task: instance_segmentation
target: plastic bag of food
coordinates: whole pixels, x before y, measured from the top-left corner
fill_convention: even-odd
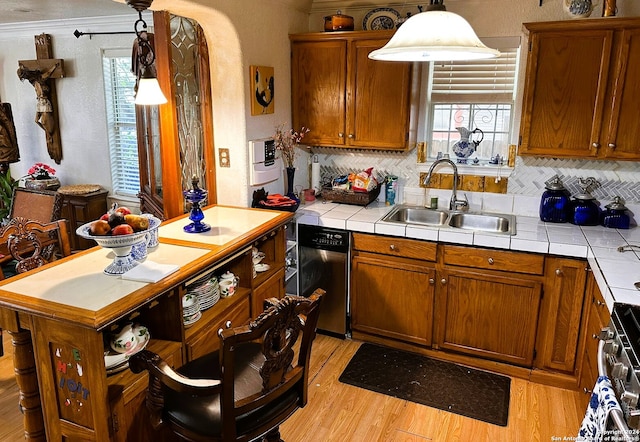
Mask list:
[[[372,174],[373,166],[357,174],[354,181],[352,186],[352,190],[356,192],[369,192],[377,187],[378,184],[376,178]]]

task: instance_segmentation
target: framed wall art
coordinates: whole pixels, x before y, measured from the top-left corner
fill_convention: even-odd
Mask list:
[[[251,89],[250,93],[251,101],[251,116],[269,114],[274,113],[274,68],[265,66],[252,66],[250,68],[251,81],[250,79]]]

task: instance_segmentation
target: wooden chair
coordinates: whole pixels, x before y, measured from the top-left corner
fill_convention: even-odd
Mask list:
[[[264,302],[270,307],[247,325],[219,330],[221,349],[191,361],[175,372],[158,355],[146,350],[131,357],[128,364],[133,372],[149,371],[149,389],[147,393],[147,406],[151,413],[152,425],[156,428],[165,423],[169,424],[174,433],[189,441],[249,441],[264,437],[268,441],[280,441],[279,427],[293,412],[307,403],[308,368],[323,291],[319,288],[309,297],[287,296],[281,299],[271,298]],[[299,348],[294,346],[299,339]]]
[[[12,200],[9,214],[9,218],[21,217],[45,223],[60,219],[62,210],[62,195],[53,191],[39,190],[35,190],[23,188],[14,188]]]
[[[69,256],[71,252],[66,220],[61,220],[44,223],[20,217],[11,219],[0,231],[0,242],[3,252],[8,253],[12,260],[16,261],[15,268],[15,273],[21,273],[39,267],[52,260],[57,256]],[[0,356],[3,356],[2,329],[0,329]],[[4,272],[0,266],[0,280],[5,278]],[[8,256],[2,259],[8,263],[12,263]]]
[[[16,262],[15,269],[18,274],[41,266],[53,260],[58,256],[63,257],[71,254],[69,239],[66,220],[61,220],[50,222],[42,222],[21,217],[15,217],[0,230],[0,243],[5,244],[8,252]]]

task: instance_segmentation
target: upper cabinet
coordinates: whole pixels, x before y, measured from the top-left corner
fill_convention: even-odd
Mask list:
[[[365,31],[300,34],[291,36],[292,48],[292,115],[294,128],[307,127],[312,130],[305,137],[305,143],[309,145],[360,148],[384,150],[404,150],[410,147],[410,121],[412,78],[412,63],[374,61],[367,58],[370,52],[385,45],[393,33],[389,31]]]
[[[640,91],[636,79],[640,77],[640,19],[608,19],[599,19],[553,22],[529,23],[524,25],[529,35],[529,46],[524,91],[519,150],[520,155],[602,159],[640,160],[640,127],[637,123],[638,106]]]

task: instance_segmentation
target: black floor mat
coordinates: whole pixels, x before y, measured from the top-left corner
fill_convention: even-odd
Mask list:
[[[510,378],[407,352],[371,344],[363,343],[338,379],[341,382],[402,399],[422,404],[501,426],[507,426],[510,391]]]

